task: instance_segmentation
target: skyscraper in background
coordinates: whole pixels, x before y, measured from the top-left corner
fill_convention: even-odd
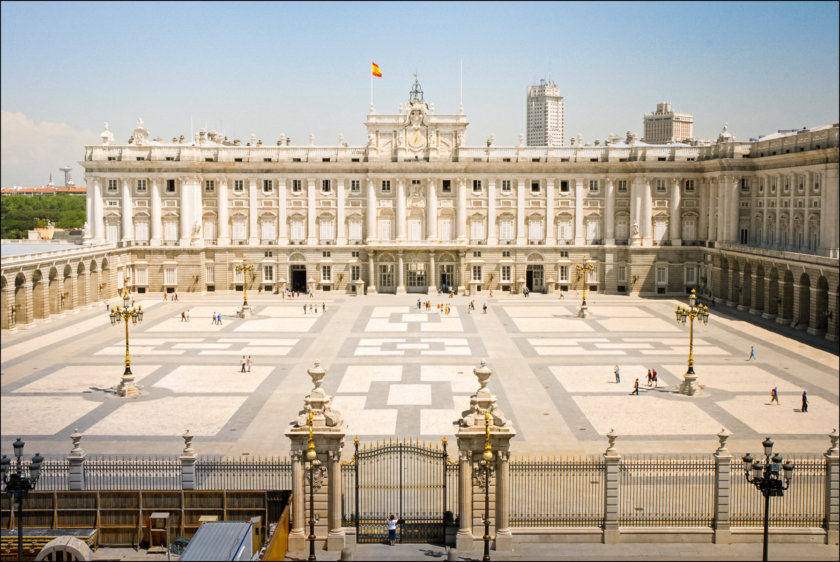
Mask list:
[[[552,82],[541,79],[539,85],[527,87],[527,146],[562,146],[564,142],[564,99],[559,93],[559,88]]]
[[[663,144],[675,142],[682,142],[693,138],[693,114],[673,112],[670,103],[657,103],[656,113],[644,115],[644,137],[641,141],[652,144]]]

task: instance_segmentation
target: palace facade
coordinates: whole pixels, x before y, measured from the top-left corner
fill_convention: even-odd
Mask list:
[[[26,324],[113,296],[126,279],[137,293],[256,290],[274,293],[287,289],[357,293],[427,293],[445,287],[475,296],[502,291],[565,291],[580,288],[612,294],[678,295],[694,289],[710,298],[833,339],[837,339],[838,274],[838,124],[775,134],[756,141],[738,142],[725,130],[709,146],[643,144],[634,134],[595,145],[548,147],[496,146],[492,136],[481,146],[465,146],[466,114],[437,114],[417,82],[397,114],[377,114],[372,106],[366,120],[367,145],[350,147],[340,138],[335,146],[295,146],[284,138],[269,146],[253,137],[245,144],[203,130],[190,139],[152,139],[140,120],[128,144],[117,144],[107,126],[100,145],[85,147],[87,198],[87,245],[73,254],[45,261],[37,255],[3,259],[3,328]],[[574,267],[586,259],[596,266],[581,280]],[[235,267],[246,261],[257,266],[246,279]]]

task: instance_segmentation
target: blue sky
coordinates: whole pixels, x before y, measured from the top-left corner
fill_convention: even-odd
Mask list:
[[[467,144],[480,145],[493,133],[498,145],[514,145],[525,130],[525,87],[549,76],[559,87],[566,104],[566,139],[581,134],[586,143],[630,130],[641,134],[643,114],[654,111],[657,102],[670,101],[673,110],[694,113],[696,137],[715,138],[725,122],[740,141],[783,129],[839,122],[838,2],[736,2],[462,3],[372,2],[368,3],[88,2],[3,2],[0,39],[0,109],[2,113],[2,186],[45,184],[49,174],[63,181],[59,168],[72,162],[75,183],[84,184],[81,166],[85,144],[95,144],[106,120],[120,143],[126,141],[140,116],[153,137],[168,139],[206,126],[246,141],[251,133],[273,145],[282,133],[305,145],[311,132],[317,144],[336,144],[341,133],[351,145],[365,143],[364,121],[370,102],[370,61],[379,63],[384,76],[374,81],[374,103],[378,113],[394,113],[406,99],[416,71],[427,98],[439,114],[458,112],[460,65],[463,61],[463,105],[468,118]]]

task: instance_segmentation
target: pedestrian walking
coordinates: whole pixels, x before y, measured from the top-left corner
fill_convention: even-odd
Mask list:
[[[106,301],[104,301],[104,303],[106,307],[106,312],[110,312],[110,307],[108,302]]]
[[[307,307],[305,303],[303,306],[304,315],[307,311]]]
[[[806,391],[803,391],[802,396],[802,403],[801,410],[803,413],[807,413],[808,409],[808,401]]]
[[[245,355],[243,355],[241,361],[241,373],[245,373],[246,371],[246,365],[247,363]]]
[[[617,364],[614,369],[615,379],[616,384],[619,384],[620,382],[620,372],[619,367]]]
[[[247,358],[246,363],[246,370],[249,374],[251,372],[252,362],[252,360],[250,354]]]
[[[754,346],[751,346],[751,350],[750,355],[748,359],[748,361],[751,360],[757,360],[755,355],[755,351]]]
[[[419,310],[421,307],[421,299],[418,298],[417,301],[417,309]]]
[[[492,298],[493,297],[493,293],[492,288],[489,292],[489,298]]]
[[[314,308],[314,313],[317,314],[318,312],[318,310],[317,303]]]
[[[653,383],[655,388],[658,388],[658,383],[657,372],[654,368],[652,374]]]
[[[652,384],[652,373],[651,369],[648,369],[647,374],[647,385],[649,388]]]
[[[182,311],[181,316],[181,321],[184,322],[186,321],[186,316],[185,311]]]
[[[163,294],[163,300],[165,301],[169,300],[167,298],[167,294],[165,291]]]
[[[322,312],[323,314],[326,310],[326,307],[324,302],[322,302]]]
[[[186,321],[189,322],[190,320],[190,313],[188,308],[186,311]]]
[[[132,306],[133,308],[135,305],[135,300],[133,296],[132,298],[132,302],[131,300]]]
[[[639,395],[639,379],[637,378],[636,377],[634,385],[634,389],[631,395],[636,394],[634,395]]]
[[[398,521],[395,515],[392,513],[387,521],[387,525],[390,544],[391,546],[395,546],[396,536],[396,530]]]
[[[562,288],[559,292],[559,297],[560,299],[564,299],[564,294],[562,290]]]
[[[313,306],[311,303],[309,306],[309,311],[312,312],[313,312]]]
[[[483,313],[486,314],[487,314],[487,305],[485,302],[483,305]]]
[[[222,325],[222,316],[220,312],[217,317],[219,326],[220,325]]]
[[[771,392],[771,406],[774,401],[777,405],[780,405],[778,398],[778,391],[776,387],[774,387]]]
[[[217,319],[215,311],[214,311],[212,315],[212,324],[215,325],[216,325],[217,321]]]
[[[179,298],[177,292],[175,292],[174,295],[174,301],[177,302],[179,301]]]

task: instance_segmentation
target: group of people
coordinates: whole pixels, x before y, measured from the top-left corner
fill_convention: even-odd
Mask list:
[[[658,375],[656,369],[647,369],[647,386],[650,387],[658,388]],[[621,381],[620,376],[620,369],[618,365],[615,365],[614,369],[615,383],[619,385]],[[631,395],[639,395],[639,380],[637,377],[634,382],[634,386]]]
[[[243,355],[241,361],[241,373],[251,372],[252,362],[251,355],[247,356]]]
[[[216,313],[215,310],[212,314],[212,324],[215,325],[222,325],[222,322],[221,313]]]
[[[451,308],[449,304],[442,304],[432,305],[431,300],[421,300],[419,297],[416,302],[418,311],[419,310],[428,312],[431,311],[433,306],[436,306],[436,310],[443,315],[450,315]],[[468,305],[468,314],[475,310],[475,302],[473,299]],[[482,307],[483,313],[487,314],[487,305],[485,302]]]
[[[288,297],[289,299],[300,298],[302,292],[298,291],[294,291],[287,287],[282,293],[282,299],[284,300]],[[310,298],[315,297],[311,290],[307,290],[305,294],[308,294]]]
[[[309,304],[308,307],[310,313],[318,314],[318,305],[316,304],[314,305],[314,309],[312,304]],[[322,312],[326,312],[326,307],[325,303],[322,302]],[[307,314],[307,305],[305,304],[304,303],[303,308],[304,314]]]
[[[179,301],[178,294],[179,293],[175,292],[173,294],[172,300],[173,302],[177,302]],[[163,294],[163,300],[166,301],[168,300],[168,293],[164,291]]]
[[[184,310],[186,311],[182,311],[181,316],[181,321],[184,322],[189,322],[190,320],[190,316],[189,309]]]

